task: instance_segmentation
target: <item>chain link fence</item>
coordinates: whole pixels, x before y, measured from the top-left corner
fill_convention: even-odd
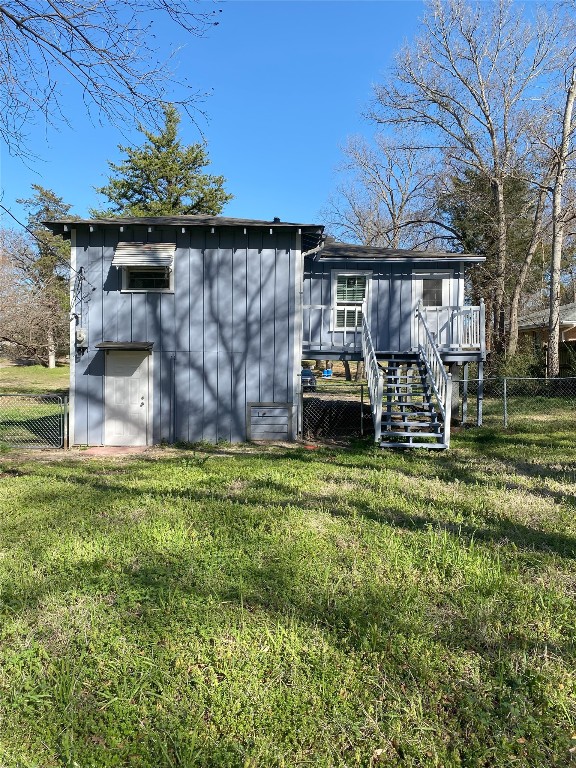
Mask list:
[[[59,395],[47,394],[38,395],[28,394],[0,394],[0,445],[6,445],[12,447],[43,448],[63,448],[66,444],[67,414],[67,397]]]
[[[302,393],[302,438],[307,439],[348,440],[374,434],[367,386],[366,382],[346,381],[342,379],[317,377],[315,391],[307,391]]]
[[[532,425],[553,430],[570,427],[576,429],[576,377],[555,379],[506,377],[497,379],[493,378],[486,379],[482,382],[475,380],[460,383],[461,416],[464,424],[474,425],[477,420],[478,396],[480,392],[480,419],[482,426],[508,428]]]
[[[576,378],[545,379],[505,377],[463,381],[459,383],[459,417],[462,424],[469,426],[476,426],[479,414],[481,426],[494,428],[526,428],[532,426],[539,431],[572,429],[576,432]],[[323,439],[341,441],[373,435],[373,429],[367,383],[317,377],[316,391],[302,393],[302,438],[307,439]],[[478,412],[478,397],[480,393],[480,415]]]

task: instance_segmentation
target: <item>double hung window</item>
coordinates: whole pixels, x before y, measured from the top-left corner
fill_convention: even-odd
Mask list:
[[[369,273],[333,273],[333,311],[334,315],[333,326],[335,330],[356,330],[362,327],[362,316],[367,298]]]

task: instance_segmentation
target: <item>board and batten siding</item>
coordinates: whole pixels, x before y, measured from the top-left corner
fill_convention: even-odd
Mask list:
[[[398,263],[373,260],[316,260],[306,257],[304,267],[304,282],[303,305],[324,306],[323,322],[319,310],[304,310],[304,330],[305,340],[309,328],[307,312],[311,312],[311,341],[319,341],[327,351],[332,342],[333,335],[330,328],[332,300],[332,276],[334,271],[342,273],[370,272],[369,285],[368,317],[375,349],[385,351],[408,351],[412,345],[414,302],[413,285],[415,272],[424,269],[432,271],[446,271],[447,265],[441,262],[415,263],[404,262]],[[462,265],[453,263],[449,267],[454,273],[454,285],[451,289],[451,296],[463,295],[463,288],[457,287],[463,276]],[[335,331],[334,340],[336,346],[343,337],[342,332]],[[348,340],[352,340],[352,334],[348,332]]]
[[[295,351],[295,287],[301,260],[296,231],[233,227],[205,228],[156,227],[150,234],[145,227],[127,226],[121,235],[117,226],[97,226],[92,233],[85,225],[76,231],[76,269],[84,268],[86,280],[78,321],[88,332],[88,350],[75,364],[74,420],[76,444],[102,444],[104,440],[104,384],[105,352],[94,348],[101,341],[153,341],[151,372],[153,396],[151,442],[242,441],[248,439],[247,410],[248,403],[292,403],[296,409],[295,367],[300,365],[299,351]],[[125,292],[121,290],[121,270],[111,265],[118,239],[139,242],[177,242],[174,261],[173,292]]]

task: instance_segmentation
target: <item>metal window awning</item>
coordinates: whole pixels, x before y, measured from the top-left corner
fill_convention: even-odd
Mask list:
[[[153,243],[131,242],[119,242],[115,249],[112,265],[118,267],[160,267],[171,268],[173,263],[176,247],[176,243]]]
[[[154,342],[147,342],[149,341],[141,342],[119,341],[104,341],[95,345],[96,349],[107,350],[138,351],[149,351],[153,348]]]

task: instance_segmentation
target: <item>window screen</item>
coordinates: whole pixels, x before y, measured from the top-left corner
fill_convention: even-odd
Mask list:
[[[170,275],[169,270],[162,268],[142,268],[138,269],[132,268],[127,269],[125,289],[137,291],[161,291],[170,289]]]
[[[441,278],[429,278],[423,279],[422,302],[423,306],[432,307],[443,306],[442,295],[442,284],[443,282]]]

